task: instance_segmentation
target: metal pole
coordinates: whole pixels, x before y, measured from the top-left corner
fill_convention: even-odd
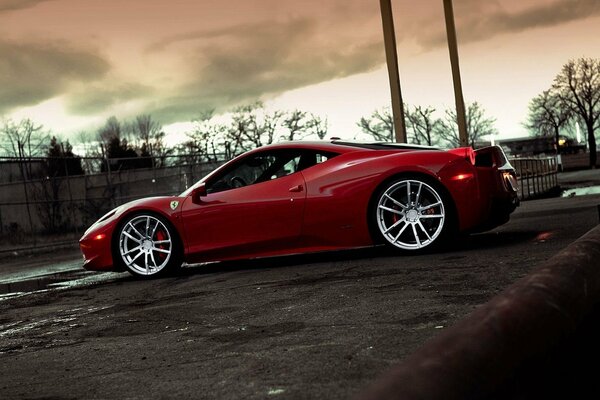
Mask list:
[[[63,162],[63,166],[65,170],[65,174],[66,178],[69,196],[71,213],[72,217],[72,223],[73,223],[76,235],[78,235],[78,226],[76,217],[75,213],[75,209],[71,187],[70,182],[69,166],[66,159],[64,147],[63,143],[61,141],[60,145],[61,149],[61,157]],[[52,179],[59,179],[57,176]]]
[[[104,162],[106,162],[107,170],[107,175],[108,191],[110,196],[110,200],[111,208],[112,208],[116,207],[115,196],[115,191],[113,191],[112,178],[111,173],[110,160],[108,152],[108,149],[106,149],[104,144],[101,144],[101,146]]]
[[[32,217],[30,207],[29,197],[27,187],[27,179],[25,171],[26,171],[26,166],[23,165],[25,157],[24,146],[20,141],[17,141],[19,152],[19,160],[23,186],[28,217],[34,248],[37,244],[37,240],[36,233],[34,229]],[[31,159],[29,159],[29,163],[31,163]],[[31,168],[28,169],[31,171]]]
[[[464,100],[463,96],[460,72],[458,50],[456,32],[453,9],[452,0],[443,0],[445,15],[449,52],[452,70],[457,117],[460,145],[463,146],[468,146],[468,133],[466,127],[466,121]]]
[[[155,159],[152,146],[151,144],[148,144],[149,151],[151,159],[152,167],[153,179],[152,184],[153,182],[153,191],[155,191],[157,179],[156,168],[155,163]],[[163,170],[163,174],[164,176],[164,172]]]
[[[391,0],[380,0],[385,49],[391,93],[394,128],[396,142],[403,143],[407,143],[407,138],[404,113],[404,108],[401,91],[397,53],[395,32]]]

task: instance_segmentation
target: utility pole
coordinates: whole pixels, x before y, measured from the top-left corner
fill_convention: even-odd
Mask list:
[[[25,151],[24,149],[25,143],[17,140],[18,149],[19,153],[19,161],[20,169],[22,180],[27,212],[31,235],[33,238],[33,244],[35,248],[37,244],[37,235],[34,228],[32,218],[29,199],[28,190],[28,178],[31,179],[31,168],[29,168],[29,174],[26,174],[27,168],[24,164],[25,162]],[[31,152],[29,155],[28,163],[31,164]]]
[[[395,33],[391,0],[380,0],[385,49],[391,93],[392,106],[395,137],[396,142],[403,143],[407,143],[407,138],[404,113],[404,107],[401,92]]]
[[[446,23],[446,28],[448,41],[448,45],[451,64],[455,96],[456,110],[458,126],[459,138],[461,147],[468,146],[468,134],[466,126],[466,116],[459,65],[459,61],[456,31],[454,17],[452,0],[443,0]]]

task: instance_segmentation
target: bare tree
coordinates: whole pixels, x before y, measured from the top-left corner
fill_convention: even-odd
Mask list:
[[[11,119],[3,121],[0,133],[0,147],[7,156],[16,157],[20,158],[19,167],[22,180],[32,179],[34,175],[38,175],[39,171],[34,170],[34,166],[32,162],[24,159],[42,156],[45,150],[45,145],[49,137],[47,133],[43,131],[43,126],[35,124],[31,119],[22,119],[18,124]]]
[[[144,143],[148,146],[152,143],[150,142],[162,133],[162,125],[158,121],[154,120],[150,114],[141,114],[143,115],[138,115],[135,119],[133,128],[134,132],[139,140]]]
[[[306,125],[307,130],[307,134],[317,136],[319,140],[323,140],[328,132],[329,123],[327,118],[322,118],[319,116],[312,113],[308,115],[308,119]]]
[[[101,149],[99,145],[98,136],[96,133],[89,131],[79,131],[75,137],[76,141],[75,144],[75,148],[77,148],[81,155],[86,156],[82,160],[82,165],[86,174],[94,173],[93,172],[101,169],[101,162],[98,160],[102,155]]]
[[[102,143],[107,144],[115,138],[122,139],[122,125],[118,119],[114,116],[112,116],[107,119],[104,126],[100,128],[98,132],[98,136]]]
[[[277,133],[280,129],[281,125],[281,120],[284,116],[284,112],[276,110],[271,113],[268,113],[264,115],[262,123],[257,128],[261,133],[261,134],[264,139],[263,144],[270,144],[274,142]]]
[[[568,123],[572,115],[570,108],[568,106],[554,90],[546,90],[539,95],[532,99],[529,105],[529,114],[527,127],[538,134],[545,136],[554,136],[556,149],[557,153],[559,148],[559,137],[560,129]]]
[[[263,105],[260,101],[252,104],[241,106],[235,109],[233,113],[231,127],[227,136],[227,141],[233,153],[236,154],[241,151],[245,151],[262,146],[263,142],[262,133],[258,126],[258,121],[257,110],[263,110]]]
[[[98,147],[98,135],[93,132],[89,131],[79,131],[75,136],[76,141],[75,146],[83,155],[88,156],[99,156]]]
[[[477,101],[468,105],[466,119],[467,124],[468,142],[469,146],[474,147],[477,140],[484,136],[498,133],[494,126],[496,119],[485,116],[485,111]],[[439,125],[437,125],[435,131],[439,138],[448,144],[453,147],[459,147],[460,145],[456,112],[453,108],[446,110],[446,117],[440,121]]]
[[[63,232],[77,224],[74,213],[74,205],[71,203],[67,205],[63,200],[65,189],[73,199],[70,190],[71,188],[68,177],[74,175],[83,175],[83,170],[81,164],[81,159],[73,153],[73,149],[69,142],[60,142],[54,135],[46,146],[44,171],[47,178],[30,185],[33,190],[33,199],[36,200],[36,206],[38,217],[46,232],[51,233],[56,233]],[[63,187],[66,181],[67,187]],[[70,210],[70,215],[66,212]],[[66,180],[62,177],[67,177]]]
[[[197,119],[193,121],[194,125],[193,130],[186,133],[186,134],[189,139],[180,149],[180,153],[185,154],[190,157],[187,161],[189,163],[196,163],[209,160],[211,158],[211,154],[216,153],[217,144],[215,143],[218,139],[215,129],[216,123],[213,122],[214,113],[214,109],[202,111]]]
[[[6,155],[14,157],[33,157],[43,155],[48,136],[43,130],[43,126],[35,124],[31,119],[22,119],[18,124],[10,119],[3,121],[0,130],[0,148]]]
[[[308,122],[306,118],[308,113],[297,109],[287,113],[283,120],[283,126],[288,130],[287,134],[281,136],[282,139],[291,141],[294,140],[301,139],[301,135],[303,135],[306,131],[307,126]]]
[[[148,159],[138,159],[138,153],[133,145],[129,142],[127,138],[132,136],[131,132],[132,124],[122,124],[116,117],[112,116],[105,121],[105,125],[98,130],[98,137],[101,143],[103,157],[107,159],[106,164],[102,163],[101,171],[106,173],[109,169],[113,171],[138,168],[147,168],[152,166]]]
[[[33,234],[34,228],[31,211],[29,204],[29,193],[26,182],[33,177],[33,163],[24,159],[42,155],[45,149],[44,145],[48,135],[42,131],[42,125],[36,125],[31,119],[22,119],[18,124],[9,119],[3,121],[0,133],[0,145],[2,149],[7,155],[19,158],[19,168],[23,184],[23,189],[30,228]]]
[[[136,117],[133,123],[132,128],[133,133],[137,139],[142,143],[139,146],[140,155],[151,157],[153,166],[158,167],[163,167],[166,161],[166,157],[174,151],[165,146],[164,141],[165,134],[160,123],[152,118],[151,114],[144,114]]]
[[[301,132],[311,121],[303,121],[307,113],[296,111],[287,114],[279,110],[271,111],[267,110],[262,102],[259,101],[254,103],[235,109],[232,118],[232,128],[230,129],[229,142],[237,145],[237,147],[244,151],[273,143],[284,128],[288,129],[289,133],[280,137],[291,140]]]
[[[394,142],[394,128],[393,117],[389,108],[387,107],[380,110],[375,110],[368,118],[362,117],[357,124],[363,132],[377,141],[383,141]]]
[[[242,152],[270,144],[277,140],[292,140],[302,138],[309,134],[314,134],[321,139],[327,134],[327,121],[306,112],[298,110],[287,112],[278,110],[270,111],[266,109],[263,103],[258,101],[253,103],[235,108],[232,113],[230,122],[223,124],[214,121],[214,114],[211,110],[195,121],[194,129],[186,135],[191,140],[178,150],[182,152],[192,149],[205,157],[207,161],[217,160],[219,154],[230,158]]]
[[[436,130],[441,122],[439,119],[434,117],[435,108],[429,107],[416,106],[412,110],[408,107],[406,107],[406,117],[408,122],[409,134],[409,139],[412,143],[420,145],[422,144],[430,146],[434,146],[437,142]]]
[[[563,66],[561,71],[555,78],[553,88],[564,103],[567,104],[570,110],[575,116],[579,117],[586,127],[589,147],[590,151],[590,167],[594,168],[597,162],[595,130],[600,128],[600,59],[582,58],[575,60],[571,60]]]

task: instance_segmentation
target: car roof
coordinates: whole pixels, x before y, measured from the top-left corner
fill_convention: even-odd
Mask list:
[[[362,151],[383,150],[388,151],[427,150],[440,150],[439,148],[433,147],[399,143],[383,142],[342,141],[337,139],[332,140],[312,141],[290,141],[282,142],[261,147],[255,150],[276,149],[307,149],[327,151],[340,153],[344,153],[356,151]]]

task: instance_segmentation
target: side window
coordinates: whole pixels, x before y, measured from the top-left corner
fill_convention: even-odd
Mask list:
[[[324,162],[338,155],[339,154],[328,152],[318,151],[314,151],[305,151],[301,158],[300,163],[298,167],[298,171],[300,171],[313,166]]]
[[[316,156],[316,164],[318,164],[326,161],[336,155],[334,155],[330,153],[317,153]]]
[[[284,176],[286,176],[299,171],[298,167],[300,163],[301,156],[297,154],[297,156],[289,160],[287,163],[277,170],[274,173],[269,179],[275,179]]]
[[[275,151],[267,153],[259,153],[245,158],[228,170],[223,172],[221,176],[216,177],[214,181],[208,183],[207,188],[207,193],[214,193],[255,184],[279,178],[297,172],[300,162],[301,157],[299,152],[289,151]]]

